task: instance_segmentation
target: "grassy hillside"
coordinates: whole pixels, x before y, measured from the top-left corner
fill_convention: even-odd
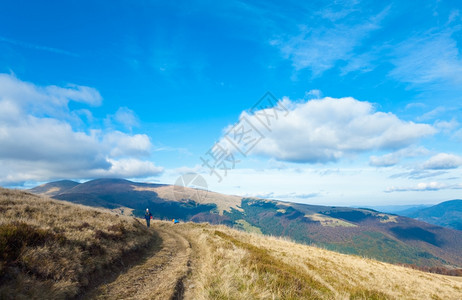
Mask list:
[[[188,223],[175,224],[157,220],[149,230],[139,220],[132,217],[119,216],[109,211],[70,204],[17,191],[0,189],[0,299],[67,299],[72,298],[95,299],[343,299],[462,299],[462,277],[452,277],[428,273],[376,261],[358,256],[346,255],[315,247],[295,243],[285,239],[267,236],[257,233],[251,234],[226,227],[206,224]],[[240,222],[244,228],[251,225]]]
[[[53,198],[82,204],[108,208],[126,212],[132,209],[134,214],[139,216],[144,213],[145,208],[150,208],[155,218],[162,219],[179,219],[183,221],[206,222],[226,225],[251,232],[261,232],[268,235],[285,236],[302,243],[313,244],[344,253],[360,255],[398,264],[408,264],[424,267],[462,267],[462,231],[453,230],[436,226],[409,218],[382,213],[369,209],[320,206],[251,198],[243,199],[239,197],[187,188],[176,189],[171,185],[139,183],[121,179],[98,179],[76,185],[70,188],[63,187],[63,182],[53,183],[39,187],[42,194],[48,194],[60,186],[62,191]]]
[[[376,261],[357,256],[345,255],[315,247],[298,244],[285,239],[241,232],[224,226],[188,223],[175,225],[162,223],[158,225],[163,228],[170,228],[185,235],[191,243],[194,255],[192,269],[187,286],[192,288],[186,292],[186,299],[462,299],[462,278],[432,274]]]
[[[120,216],[103,210],[76,205],[41,197],[18,191],[0,189],[0,299],[28,299],[32,298],[47,299],[55,298],[60,299],[74,297],[109,274],[117,271],[130,261],[130,255],[143,252],[147,245],[158,243],[158,236],[152,231],[146,230],[146,226],[132,217]]]

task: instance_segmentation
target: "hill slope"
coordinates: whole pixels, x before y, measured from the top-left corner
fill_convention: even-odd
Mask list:
[[[39,194],[49,196],[55,196],[64,192],[78,185],[80,183],[69,180],[60,180],[62,181],[57,181],[44,184],[31,189],[29,191],[34,194]]]
[[[240,232],[221,226],[217,228],[209,225],[193,224],[182,224],[175,228],[175,232],[183,232],[191,242],[194,253],[201,259],[193,264],[190,284],[195,288],[185,294],[192,299],[432,299],[459,299],[462,295],[462,278],[425,273],[355,256],[345,255],[277,238]],[[450,285],[449,290],[439,287]],[[450,282],[443,283],[448,278]]]
[[[100,278],[115,272],[131,261],[130,256],[141,254],[150,245],[158,244],[160,240],[155,232],[150,232],[136,219],[117,215],[104,210],[80,206],[34,195],[0,188],[0,299],[60,299],[76,297]]]
[[[462,230],[462,200],[453,200],[449,201],[446,201],[430,207],[421,209],[407,213],[402,213],[403,215],[423,221],[429,223],[459,230]]]
[[[176,224],[158,221],[148,230],[135,219],[116,215],[112,213],[74,205],[35,196],[21,192],[0,189],[0,209],[2,213],[0,220],[0,245],[2,249],[0,276],[0,299],[52,298],[59,299],[78,297],[85,299],[133,298],[142,299],[368,299],[460,299],[462,295],[462,277],[452,277],[422,272],[355,256],[345,255],[273,237],[247,233],[226,227],[192,223]],[[113,266],[124,257],[123,252],[138,260],[124,263],[125,268],[117,268]],[[20,246],[21,251],[16,252],[8,246],[13,242]],[[139,248],[144,248],[145,252],[132,252]]]
[[[344,253],[360,255],[394,263],[403,263],[429,267],[444,266],[462,266],[462,232],[432,225],[409,218],[382,213],[369,209],[308,205],[269,200],[237,197],[187,188],[158,184],[137,183],[121,179],[97,179],[80,184],[54,196],[55,199],[65,200],[77,203],[114,209],[121,207],[133,208],[135,215],[141,216],[146,208],[150,208],[155,218],[162,219],[179,219],[184,221],[207,222],[214,224],[222,224],[251,232],[260,232],[268,235],[285,236],[302,243],[313,244]]]

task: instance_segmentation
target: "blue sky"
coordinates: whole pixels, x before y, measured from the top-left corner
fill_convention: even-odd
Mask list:
[[[86,180],[101,177],[122,177],[140,181],[172,183],[185,172],[196,172],[203,176],[211,190],[246,196],[258,196],[290,201],[337,205],[369,205],[435,203],[460,197],[462,189],[462,120],[462,6],[459,1],[357,1],[232,1],[58,1],[54,2],[4,1],[0,4],[0,186],[29,187],[42,182],[61,179]]]

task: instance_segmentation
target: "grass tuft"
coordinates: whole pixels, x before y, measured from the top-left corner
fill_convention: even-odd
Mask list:
[[[379,291],[366,289],[360,289],[355,291],[350,294],[350,300],[386,300],[391,299],[391,297],[384,293]]]
[[[294,266],[287,264],[271,255],[269,251],[241,241],[227,234],[220,231],[214,231],[216,235],[230,242],[234,245],[248,251],[248,256],[243,262],[259,275],[257,282],[258,285],[265,286],[284,299],[318,299],[331,294],[330,290],[307,273],[301,272]]]
[[[36,247],[44,245],[47,242],[56,242],[61,245],[65,243],[66,239],[64,235],[54,233],[48,230],[41,229],[23,222],[12,222],[12,223],[0,225],[0,249],[2,261],[7,265],[16,262],[26,247]]]
[[[0,188],[0,259],[0,299],[46,298],[61,299],[73,298],[82,294],[100,279],[123,268],[122,261],[127,257],[132,257],[134,253],[141,254],[145,251],[148,244],[153,241],[154,231],[149,231],[137,220],[131,217],[117,215],[108,211],[49,199],[22,192]]]

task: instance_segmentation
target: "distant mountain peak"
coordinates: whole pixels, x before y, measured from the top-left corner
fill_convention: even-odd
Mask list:
[[[458,199],[442,202],[433,206],[420,209],[406,214],[406,216],[413,218],[433,224],[458,230],[462,230],[462,200]]]
[[[74,181],[68,180],[58,180],[60,181],[56,181],[44,184],[28,190],[30,192],[34,194],[44,195],[52,197],[62,193],[71,189],[79,185],[80,183]]]

